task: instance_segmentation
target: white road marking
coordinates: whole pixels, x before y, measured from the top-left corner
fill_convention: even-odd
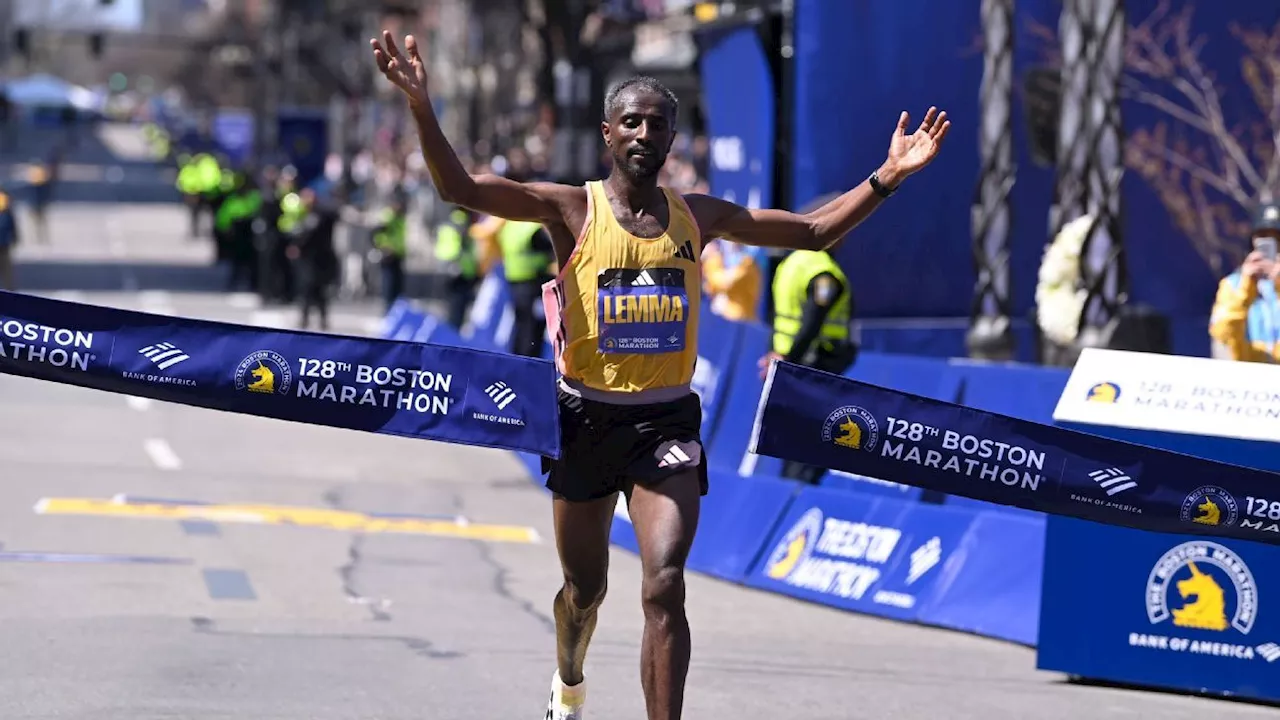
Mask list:
[[[132,409],[139,412],[146,411],[151,406],[151,400],[147,398],[132,396],[127,396],[126,399],[127,405]]]
[[[144,441],[144,450],[156,466],[163,470],[173,471],[181,468],[183,464],[166,440],[159,438],[150,438]]]

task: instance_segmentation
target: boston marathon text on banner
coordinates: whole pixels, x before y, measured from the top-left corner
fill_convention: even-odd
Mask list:
[[[1023,421],[862,383],[780,361],[772,365],[761,400],[751,445],[755,453],[866,475],[968,498],[1138,529],[1223,536],[1280,544],[1280,475]]]
[[[546,361],[464,348],[274,330],[149,314],[0,292],[0,372],[9,374],[207,408],[311,424],[560,456],[554,366]]]

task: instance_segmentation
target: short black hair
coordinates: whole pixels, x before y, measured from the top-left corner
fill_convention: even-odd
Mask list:
[[[623,80],[612,86],[607,93],[604,102],[604,119],[607,123],[620,106],[619,98],[624,91],[638,88],[654,92],[663,96],[670,105],[673,118],[678,115],[679,102],[674,92],[657,79],[650,76],[636,75]]]

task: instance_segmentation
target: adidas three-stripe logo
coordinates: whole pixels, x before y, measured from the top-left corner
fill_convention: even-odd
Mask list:
[[[694,263],[695,260],[691,241],[686,241],[673,255],[674,258],[684,259]]]
[[[656,284],[649,272],[650,271],[644,270],[639,273],[632,281],[632,286],[653,286]]]
[[[485,392],[495,404],[499,410],[504,409],[519,396],[504,382],[499,381],[492,384],[486,388]]]
[[[677,445],[672,445],[659,463],[659,467],[667,467],[690,461],[691,458]]]
[[[165,370],[190,358],[187,354],[170,343],[164,342],[142,348],[139,353],[146,357],[161,370]]]
[[[1131,478],[1118,468],[1109,468],[1091,472],[1089,475],[1099,486],[1105,490],[1108,496],[1112,496],[1138,486]]]

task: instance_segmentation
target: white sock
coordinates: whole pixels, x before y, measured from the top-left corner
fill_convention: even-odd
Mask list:
[[[554,689],[554,702],[561,707],[578,707],[585,703],[586,696],[585,679],[572,687],[561,680],[557,669],[553,679]]]

